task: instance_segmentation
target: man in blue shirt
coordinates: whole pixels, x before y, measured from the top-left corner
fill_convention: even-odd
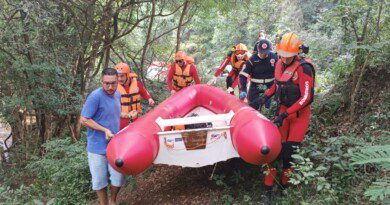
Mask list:
[[[269,40],[265,39],[260,39],[257,44],[258,52],[254,54],[246,61],[243,69],[240,73],[240,99],[244,99],[247,95],[246,91],[247,85],[247,79],[250,75],[251,79],[251,84],[249,89],[248,104],[255,109],[259,109],[260,104],[259,100],[261,92],[262,94],[273,85],[274,81],[274,75],[276,62],[279,60],[276,54],[272,52],[272,44]],[[267,108],[269,107],[270,101],[265,103]]]
[[[102,71],[102,77],[101,79],[102,87],[95,90],[88,96],[81,113],[80,121],[82,125],[87,127],[87,141],[88,161],[90,170],[92,177],[92,188],[97,191],[98,198],[101,205],[105,205],[108,204],[107,190],[108,182],[108,174],[110,177],[111,184],[110,189],[110,204],[116,204],[116,198],[121,186],[124,184],[124,176],[112,168],[108,163],[106,155],[106,150],[109,140],[119,131],[121,106],[120,101],[121,96],[119,92],[116,91],[118,83],[118,75],[115,69],[111,68],[107,68]]]

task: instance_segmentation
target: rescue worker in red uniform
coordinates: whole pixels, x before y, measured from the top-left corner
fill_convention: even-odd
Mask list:
[[[175,54],[175,61],[173,65],[171,67],[167,77],[167,84],[170,91],[172,95],[180,90],[193,84],[194,80],[196,84],[201,84],[201,83],[196,67],[192,64],[187,62],[188,59],[184,51],[180,51]],[[173,85],[172,83],[173,80]]]
[[[232,69],[229,73],[226,79],[227,92],[234,94],[234,89],[238,84],[239,78],[239,74],[245,62],[249,59],[247,46],[241,43],[239,43],[230,51],[228,53],[225,59],[220,65],[214,76],[208,83],[209,85],[214,84],[216,83],[217,79],[217,78],[223,71],[229,63],[232,65]]]
[[[282,191],[288,186],[288,182],[293,168],[291,164],[292,160],[292,155],[300,145],[308,129],[310,116],[310,104],[313,102],[315,73],[314,66],[308,58],[304,58],[299,55],[305,46],[301,45],[301,40],[295,33],[291,32],[285,34],[280,41],[278,53],[281,57],[276,64],[275,73],[275,84],[267,91],[265,96],[260,99],[262,105],[274,94],[279,106],[279,115],[275,117],[274,124],[278,126],[282,137],[282,150],[279,156],[283,163],[283,167],[281,184]],[[270,198],[275,176],[278,171],[270,164],[266,167],[265,183],[266,197]]]
[[[146,90],[141,82],[137,80],[137,75],[131,72],[130,66],[125,63],[118,63],[115,67],[118,73],[118,85],[117,89],[121,95],[121,106],[120,125],[120,129],[122,129],[128,125],[131,122],[137,119],[139,114],[141,113],[141,96],[149,102],[149,106],[153,107],[155,103],[148,91]]]

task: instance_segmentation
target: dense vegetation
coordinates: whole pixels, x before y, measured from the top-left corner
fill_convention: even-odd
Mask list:
[[[93,200],[95,196],[91,191],[86,157],[84,135],[78,123],[79,114],[84,99],[89,92],[99,86],[98,79],[101,69],[122,61],[128,62],[159,103],[169,95],[165,83],[146,79],[146,68],[154,61],[169,62],[176,50],[184,50],[194,57],[204,83],[211,77],[210,73],[223,59],[230,48],[241,41],[252,48],[260,29],[265,29],[272,43],[277,32],[295,31],[310,48],[309,56],[316,65],[316,96],[310,130],[304,142],[304,147],[295,156],[298,170],[292,179],[297,188],[289,190],[291,194],[277,201],[281,203],[339,204],[364,204],[369,202],[384,203],[389,202],[390,184],[388,173],[390,160],[389,137],[390,86],[389,61],[390,40],[388,3],[383,0],[372,0],[330,1],[286,0],[268,1],[245,0],[241,1],[155,0],[142,1],[124,0],[55,1],[43,0],[0,0],[0,117],[11,126],[15,143],[11,150],[11,162],[1,164],[0,185],[0,202],[10,203],[43,202],[49,201],[61,204],[86,203]],[[220,172],[214,183],[223,188],[224,195],[216,200],[228,203],[257,203],[260,199],[261,181],[255,178],[259,169],[227,176]]]

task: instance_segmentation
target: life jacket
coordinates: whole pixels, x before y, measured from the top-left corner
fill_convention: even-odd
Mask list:
[[[194,64],[195,62],[194,58],[189,56],[187,56],[186,61],[186,63],[190,64]]]
[[[136,110],[138,114],[139,113],[141,112],[141,106],[140,102],[141,98],[139,91],[137,79],[137,75],[132,73],[131,72],[129,78],[131,81],[130,88],[128,94],[125,89],[122,85],[118,84],[117,90],[120,92],[121,96],[121,112],[128,113],[133,110]]]
[[[184,69],[184,72],[176,62],[175,64],[175,72],[173,76],[173,87],[175,91],[178,91],[186,87],[190,86],[193,81],[193,77],[190,74],[190,70],[191,64],[187,64]]]
[[[276,95],[276,100],[282,105],[289,107],[291,106],[300,99],[301,95],[299,84],[295,83],[294,84],[294,80],[298,79],[299,77],[296,71],[299,67],[305,64],[309,65],[311,67],[313,75],[313,79],[315,79],[315,71],[313,63],[307,58],[302,58],[297,56],[293,63],[286,68],[284,66],[281,60],[278,61],[275,68]],[[311,98],[307,105],[309,105],[313,102],[314,92],[314,85],[311,91]]]
[[[241,71],[242,67],[246,60],[247,61],[249,59],[248,55],[245,55],[244,59],[240,60],[238,60],[237,56],[236,58],[235,52],[233,52],[231,58],[230,57],[230,62],[234,70],[237,72]]]

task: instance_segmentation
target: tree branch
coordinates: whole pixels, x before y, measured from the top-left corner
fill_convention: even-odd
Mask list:
[[[186,15],[187,11],[188,4],[188,0],[185,0],[185,1],[183,5],[183,10],[180,17],[179,22],[178,29],[177,29],[176,46],[176,50],[174,51],[178,52],[180,48],[181,34],[181,29],[183,20],[185,15]]]
[[[146,53],[148,48],[148,42],[150,38],[153,25],[153,23],[155,15],[155,9],[156,5],[155,0],[152,0],[152,8],[150,22],[149,20],[149,25],[146,38],[145,41],[141,58],[140,70],[141,78],[142,82],[144,82],[144,75],[143,68],[145,60]]]

